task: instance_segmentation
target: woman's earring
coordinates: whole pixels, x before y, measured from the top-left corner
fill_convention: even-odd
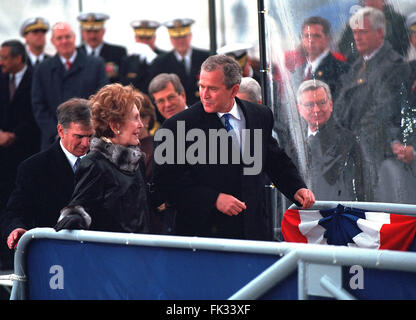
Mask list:
[[[117,130],[117,134],[119,135],[120,134],[120,130]]]

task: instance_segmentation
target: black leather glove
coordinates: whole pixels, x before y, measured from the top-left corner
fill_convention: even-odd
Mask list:
[[[55,231],[59,231],[63,229],[77,230],[78,229],[89,229],[91,222],[91,218],[87,212],[86,212],[82,206],[69,206],[62,209],[60,213],[61,213],[57,223],[54,227]]]

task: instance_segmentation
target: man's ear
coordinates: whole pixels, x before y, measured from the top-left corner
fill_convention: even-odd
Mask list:
[[[235,84],[232,88],[231,91],[232,89],[232,95],[234,99],[237,95],[239,91],[240,86],[239,84]]]
[[[62,125],[60,124],[58,124],[57,127],[57,131],[60,138],[62,139],[64,135],[64,129]]]

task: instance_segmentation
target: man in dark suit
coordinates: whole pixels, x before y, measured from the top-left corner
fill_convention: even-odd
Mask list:
[[[48,59],[43,62],[35,69],[33,82],[32,95],[33,108],[35,119],[41,131],[41,149],[44,150],[56,140],[56,130],[57,121],[56,116],[56,109],[59,104],[73,97],[86,98],[93,94],[108,82],[103,61],[97,57],[88,56],[81,50],[76,51],[75,44],[75,35],[68,23],[59,22],[52,27],[52,42],[56,48],[57,54],[52,58]]]
[[[130,24],[134,31],[135,39],[136,43],[144,44],[151,48],[152,51],[157,55],[164,53],[167,51],[161,49],[157,47],[156,42],[156,34],[157,30],[160,26],[160,22],[149,20],[134,20]]]
[[[45,19],[41,17],[36,17],[34,18],[30,18],[24,21],[21,27],[20,32],[21,36],[25,38],[27,55],[28,55],[27,65],[30,67],[36,66],[40,63],[45,59],[50,58],[50,56],[44,52],[46,41],[46,34],[49,29],[49,22]]]
[[[149,66],[156,57],[167,52],[160,49],[156,46],[156,32],[160,25],[160,23],[156,21],[146,20],[137,20],[130,22],[134,32],[136,44],[133,54],[123,59],[121,70],[121,84],[126,85],[131,84],[142,92],[148,93],[148,86],[151,80]]]
[[[195,48],[191,46],[192,35],[191,30],[191,25],[195,22],[191,19],[178,19],[164,23],[168,30],[171,42],[174,49],[168,53],[158,56],[152,63],[150,67],[150,79],[153,79],[157,74],[164,73],[176,73],[179,77],[185,89],[187,102],[191,105],[199,100],[198,81],[199,77],[200,67],[203,62],[209,55],[208,51]]]
[[[306,56],[306,62],[302,65],[294,70],[292,78],[294,79],[293,87],[298,88],[301,83],[306,80],[313,79],[321,80],[328,84],[331,90],[332,96],[336,99],[340,85],[340,77],[349,70],[348,64],[343,61],[341,61],[339,57],[331,52],[329,47],[331,38],[329,21],[321,17],[314,16],[305,20],[302,25],[302,47]]]
[[[241,68],[233,58],[223,55],[210,56],[202,65],[200,83],[201,102],[167,119],[155,135],[154,166],[154,177],[156,186],[161,192],[163,197],[177,208],[176,223],[176,231],[179,235],[272,240],[271,218],[266,212],[264,181],[264,173],[268,175],[280,190],[290,199],[304,208],[312,206],[314,202],[314,195],[306,186],[293,163],[272,137],[273,117],[271,110],[264,106],[236,99],[241,79]],[[249,161],[248,154],[253,156],[253,161]],[[246,137],[241,139],[241,132]]]
[[[82,38],[84,42],[79,48],[85,53],[96,57],[101,57],[105,62],[107,75],[111,83],[118,82],[120,81],[120,69],[123,58],[128,55],[125,47],[104,42],[103,38],[105,33],[104,23],[109,17],[108,15],[99,13],[83,13],[78,16],[78,20],[80,21]]]
[[[19,40],[11,40],[2,43],[0,53],[0,63],[3,73],[0,74],[0,180],[0,211],[4,206],[13,187],[17,167],[21,161],[40,150],[40,133],[33,116],[31,106],[32,69],[26,66],[26,54],[24,45]]]
[[[18,169],[15,186],[1,220],[1,230],[3,239],[7,239],[7,244],[10,249],[15,248],[20,237],[28,230],[35,227],[53,227],[56,223],[61,209],[67,205],[71,197],[74,187],[74,173],[77,160],[88,152],[93,131],[90,120],[91,116],[87,100],[83,99],[73,98],[61,104],[57,110],[58,123],[57,128],[60,139],[46,150],[36,154],[22,162]]]
[[[401,114],[406,101],[410,68],[404,63],[403,59],[391,46],[385,38],[386,30],[386,25],[383,12],[374,8],[366,7],[358,10],[350,19],[350,24],[353,30],[356,46],[360,56],[353,64],[348,72],[341,78],[342,86],[334,105],[334,115],[342,126],[352,131],[359,139],[363,154],[363,165],[366,199],[371,202],[374,198],[374,191],[378,182],[378,170],[382,161],[392,156],[391,144],[396,138],[400,140]]]

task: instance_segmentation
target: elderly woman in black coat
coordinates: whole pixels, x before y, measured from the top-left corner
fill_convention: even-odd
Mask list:
[[[119,84],[111,84],[104,87],[89,99],[92,110],[92,121],[95,131],[95,135],[90,144],[90,151],[82,160],[75,174],[75,180],[76,186],[69,205],[61,210],[61,215],[54,229],[88,229],[100,231],[142,233],[149,233],[149,213],[145,183],[139,165],[145,155],[139,147],[139,138],[140,132],[143,128],[139,113],[143,99],[142,95],[130,86],[123,86]]]

